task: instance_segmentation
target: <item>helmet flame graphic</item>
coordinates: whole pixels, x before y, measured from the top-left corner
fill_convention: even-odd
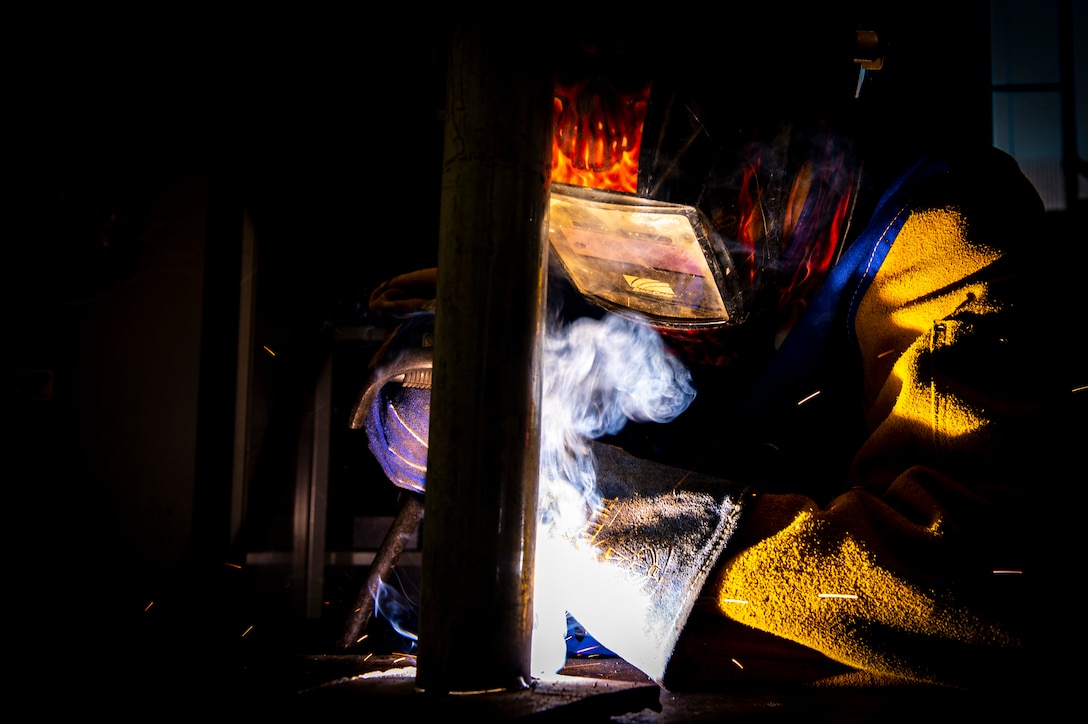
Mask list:
[[[592,78],[573,85],[557,83],[554,104],[554,129],[552,163],[552,181],[576,186],[631,193],[637,192],[639,158],[643,125],[649,101],[650,83],[635,92],[619,92],[608,80]]]
[[[766,216],[779,214],[768,208],[762,179],[769,173],[764,171],[765,161],[766,147],[755,145],[745,165],[737,201],[736,251],[733,260],[748,285],[757,285],[761,271],[760,246],[766,237],[773,235],[776,282],[778,289],[778,308],[784,324],[790,326],[806,305],[813,292],[829,273],[846,232],[857,172],[844,149],[837,146],[830,132],[823,140],[815,143],[814,157],[819,161],[808,160],[795,172],[778,226],[772,229],[765,223]]]

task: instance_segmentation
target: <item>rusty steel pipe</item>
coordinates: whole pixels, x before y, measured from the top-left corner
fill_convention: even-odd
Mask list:
[[[530,682],[533,583],[539,455],[539,363],[547,271],[544,226],[550,171],[553,77],[540,38],[461,27],[453,31],[448,66],[431,412],[425,501],[416,684],[419,690],[440,694],[525,688]]]

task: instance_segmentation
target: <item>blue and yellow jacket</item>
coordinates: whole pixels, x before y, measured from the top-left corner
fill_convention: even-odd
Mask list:
[[[1076,375],[1086,370],[1072,361],[1061,308],[1050,293],[1063,241],[1042,236],[1043,205],[1013,159],[991,148],[925,157],[884,194],[865,229],[852,242],[797,327],[790,333],[728,436],[763,452],[739,523],[683,636],[670,666],[669,682],[691,686],[712,676],[751,681],[847,676],[847,680],[892,680],[974,686],[1022,677],[1026,648],[1039,613],[1029,599],[1046,594],[1037,525],[1052,526],[1030,502],[1083,478],[1083,462],[1070,469],[1073,429],[1083,430],[1083,410],[1077,411]],[[759,470],[774,471],[774,484],[760,488]]]
[[[671,689],[787,681],[850,685],[899,682],[976,687],[1022,681],[1037,626],[1066,600],[1047,587],[1058,551],[1070,548],[1055,532],[1076,530],[1064,517],[1083,483],[1084,394],[1088,366],[1070,337],[1079,323],[1069,303],[1082,304],[1070,279],[1080,268],[1061,269],[1078,240],[1048,238],[1042,202],[1011,156],[988,147],[935,153],[919,161],[887,189],[736,413],[722,414],[703,435],[718,440],[713,454],[737,465],[713,471],[733,486],[747,486],[736,524],[710,560],[686,563],[710,571],[693,607],[676,613],[681,631],[661,683]],[[399,314],[433,307],[436,269],[398,277],[374,291],[371,309]],[[1041,509],[1035,502],[1049,495],[1065,503]]]

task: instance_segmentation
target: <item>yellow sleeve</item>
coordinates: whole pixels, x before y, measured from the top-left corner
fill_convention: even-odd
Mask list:
[[[710,591],[718,611],[736,622],[799,644],[864,673],[926,682],[957,683],[1018,662],[1024,643],[1022,600],[1027,556],[1018,521],[1030,475],[1024,464],[1023,448],[1046,427],[1044,407],[1025,377],[1036,364],[1029,339],[1020,333],[1032,327],[1022,307],[1012,302],[1009,272],[998,251],[972,240],[972,226],[956,206],[913,211],[858,306],[855,328],[862,358],[864,413],[869,436],[856,454],[843,492],[822,507],[803,495],[758,495],[748,506],[731,556],[723,562]]]

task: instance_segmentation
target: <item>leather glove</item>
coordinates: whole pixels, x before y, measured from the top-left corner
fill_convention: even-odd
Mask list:
[[[565,664],[565,649],[554,638],[565,634],[565,615],[568,611],[597,641],[661,685],[669,659],[707,576],[733,533],[741,512],[742,488],[728,481],[638,458],[617,447],[598,442],[592,442],[602,503],[584,530],[576,536],[543,526],[538,530],[534,608],[537,625],[533,642],[533,675],[546,679]]]

